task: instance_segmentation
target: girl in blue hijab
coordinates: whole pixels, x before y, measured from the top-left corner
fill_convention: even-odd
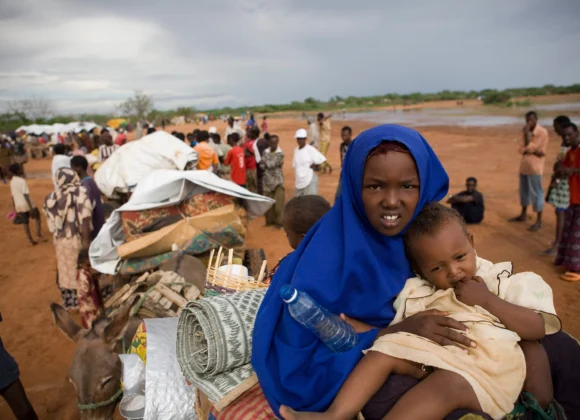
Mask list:
[[[402,236],[406,227],[425,204],[443,199],[448,191],[448,176],[434,152],[424,138],[416,130],[394,125],[383,125],[365,131],[357,137],[347,152],[342,173],[343,191],[333,208],[308,233],[298,248],[283,261],[275,275],[259,311],[254,329],[252,362],[266,398],[278,417],[281,404],[299,411],[323,411],[329,406],[348,375],[379,334],[405,331],[426,337],[443,345],[459,343],[469,346],[470,340],[450,329],[466,329],[462,324],[436,313],[412,317],[393,327],[386,328],[394,316],[393,302],[412,272],[404,252]],[[293,319],[279,295],[280,288],[288,283],[299,290],[304,291],[333,313],[346,315],[377,328],[358,335],[358,346],[344,353],[332,353],[323,342]]]

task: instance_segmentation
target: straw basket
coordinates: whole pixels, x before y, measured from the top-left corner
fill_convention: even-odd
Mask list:
[[[210,257],[207,270],[206,281],[206,291],[209,289],[219,294],[232,293],[243,291],[266,288],[270,285],[263,282],[266,275],[266,271],[267,261],[263,261],[260,272],[257,279],[250,277],[244,277],[232,274],[233,249],[229,249],[228,253],[227,268],[225,273],[219,271],[225,255],[221,246],[214,258],[215,250],[211,251]]]

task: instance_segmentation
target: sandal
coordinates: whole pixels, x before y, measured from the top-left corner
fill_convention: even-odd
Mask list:
[[[580,273],[570,272],[566,272],[566,273],[561,275],[560,278],[563,280],[571,282],[579,282],[580,280]]]

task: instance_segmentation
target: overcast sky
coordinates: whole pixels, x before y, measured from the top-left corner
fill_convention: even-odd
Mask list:
[[[41,97],[50,99],[58,112],[112,112],[115,105],[139,88],[154,96],[155,106],[160,109],[188,106],[203,108],[227,105],[281,103],[313,97],[325,100],[332,96],[365,95],[458,89],[462,90],[579,83],[580,79],[580,0],[438,0],[393,1],[387,0],[185,0],[174,1],[130,0],[0,0],[0,113],[6,108],[7,101],[20,98]]]

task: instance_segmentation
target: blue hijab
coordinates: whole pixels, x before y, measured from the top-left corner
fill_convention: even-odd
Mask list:
[[[413,219],[425,204],[443,199],[448,191],[448,177],[442,165],[425,139],[415,130],[395,125],[382,125],[361,133],[350,146],[345,157],[342,173],[343,191],[333,208],[310,230],[296,251],[284,259],[275,275],[258,313],[254,331],[252,363],[266,398],[278,416],[281,403],[299,411],[323,411],[330,405],[346,378],[363,355],[362,351],[371,346],[380,328],[388,326],[394,317],[393,302],[412,272],[404,252],[402,234],[392,237],[383,236],[376,231],[367,220],[362,201],[362,180],[366,159],[370,152],[384,141],[397,141],[408,148],[416,163],[420,180],[420,197]],[[378,328],[359,335],[358,345],[346,353],[334,354],[314,335],[299,324],[292,318],[279,295],[280,289],[284,284],[291,284],[298,289],[306,292],[322,305],[335,314],[343,313]]]

